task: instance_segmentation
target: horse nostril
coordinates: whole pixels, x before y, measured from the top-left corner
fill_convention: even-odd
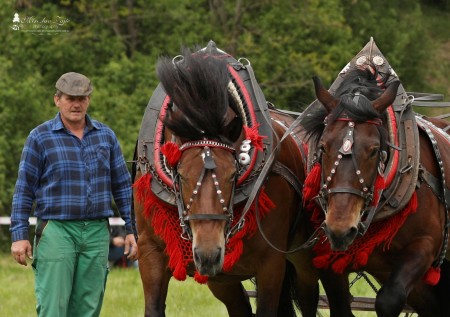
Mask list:
[[[209,252],[205,252],[198,248],[194,248],[193,253],[194,261],[199,264],[204,265],[215,265],[221,262],[222,258],[222,248],[219,247]]]
[[[198,248],[194,248],[193,252],[194,260],[197,263],[201,263],[201,258],[202,258],[200,253],[202,252],[199,252]]]
[[[351,227],[349,230],[349,231],[347,235],[349,238],[353,240],[356,236],[358,233],[358,228],[356,227]]]

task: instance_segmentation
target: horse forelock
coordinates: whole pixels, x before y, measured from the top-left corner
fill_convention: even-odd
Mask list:
[[[228,93],[227,87],[230,80],[226,60],[201,52],[192,53],[189,49],[184,49],[182,60],[174,63],[171,59],[161,57],[156,68],[160,80],[173,105],[172,110],[167,112],[164,123],[175,134],[186,139],[195,140],[203,138],[220,138],[226,123],[226,112],[232,101]]]
[[[341,84],[336,91],[335,97],[340,100],[338,107],[331,113],[330,119],[333,120],[337,118],[343,111],[351,119],[357,122],[362,122],[381,117],[380,115],[373,106],[371,102],[379,97],[383,91],[378,85],[377,78],[378,74],[375,70],[374,74],[370,69],[365,69],[355,68],[348,72],[345,76]],[[357,93],[361,94],[359,98],[354,98]]]
[[[307,135],[313,140],[317,142],[322,134],[325,127],[325,117],[327,124],[331,124],[340,117],[344,116],[356,122],[365,122],[379,118],[384,120],[384,115],[380,114],[373,106],[371,102],[379,97],[383,91],[378,85],[377,79],[378,73],[374,73],[367,69],[354,68],[347,73],[334,95],[339,101],[338,105],[333,109],[331,113],[327,113],[324,107],[319,107],[311,111],[302,122]],[[387,136],[385,129],[382,127],[379,128],[383,143]],[[354,98],[357,93],[361,94],[359,98]]]

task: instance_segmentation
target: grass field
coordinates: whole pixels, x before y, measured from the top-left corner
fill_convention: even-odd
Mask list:
[[[31,266],[24,267],[17,265],[9,254],[0,254],[0,317],[24,317],[35,316],[34,278]],[[144,313],[143,291],[138,270],[131,268],[127,269],[112,269],[109,275],[106,292],[101,315],[103,317],[142,317]],[[166,313],[167,316],[200,317],[227,317],[225,306],[214,298],[205,285],[199,285],[191,279],[181,282],[172,279],[169,288]],[[364,281],[360,280],[352,287],[352,293],[356,296],[374,296],[373,292]],[[357,317],[371,317],[376,315],[371,312],[354,312]],[[328,311],[324,310],[318,316],[329,316]],[[249,282],[245,284],[249,289],[253,286]]]

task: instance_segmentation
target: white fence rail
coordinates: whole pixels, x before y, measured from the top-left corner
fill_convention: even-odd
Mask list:
[[[124,225],[124,221],[121,218],[117,217],[113,217],[108,219],[111,226],[117,226]],[[0,225],[10,225],[10,217],[0,217]],[[36,223],[36,217],[30,217],[29,219],[30,225],[35,225]]]

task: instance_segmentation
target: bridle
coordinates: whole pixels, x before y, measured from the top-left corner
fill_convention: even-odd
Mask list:
[[[182,188],[180,184],[180,176],[178,172],[175,173],[174,182],[174,188],[179,215],[180,225],[182,228],[181,238],[192,241],[192,231],[189,222],[192,220],[219,220],[226,221],[225,236],[227,238],[229,237],[229,233],[233,219],[233,201],[234,191],[237,181],[237,176],[236,174],[231,193],[231,197],[228,206],[225,203],[216,173],[216,166],[211,150],[213,147],[231,152],[235,158],[235,164],[237,167],[236,152],[234,147],[228,145],[218,141],[210,140],[204,139],[206,140],[201,140],[184,143],[180,148],[181,152],[191,148],[202,148],[201,154],[203,161],[203,167],[199,177],[189,199],[188,203],[184,205],[182,193]],[[216,193],[222,208],[223,214],[212,214],[202,213],[189,215],[192,204],[196,198],[204,179],[209,171],[216,191]]]
[[[377,201],[374,201],[375,184],[376,178],[373,181],[371,185],[367,184],[360,170],[356,157],[353,152],[355,122],[343,114],[335,120],[338,121],[347,121],[347,131],[343,139],[342,145],[331,169],[325,178],[325,171],[322,170],[321,177],[321,181],[319,194],[315,198],[319,205],[326,215],[328,204],[328,195],[335,193],[348,193],[364,198],[364,207],[361,212],[361,220],[366,216],[365,220],[360,222],[358,229],[359,234],[364,235],[368,228],[372,220],[378,205],[381,194],[377,195]],[[350,157],[361,188],[358,189],[350,187],[337,187],[331,188],[330,184],[343,157]],[[386,151],[379,150],[378,163],[378,173],[382,178],[387,156]],[[323,158],[323,150],[319,149],[314,162],[318,162],[323,166],[322,162]],[[380,126],[383,124],[379,118],[374,120],[369,120],[362,122]]]

